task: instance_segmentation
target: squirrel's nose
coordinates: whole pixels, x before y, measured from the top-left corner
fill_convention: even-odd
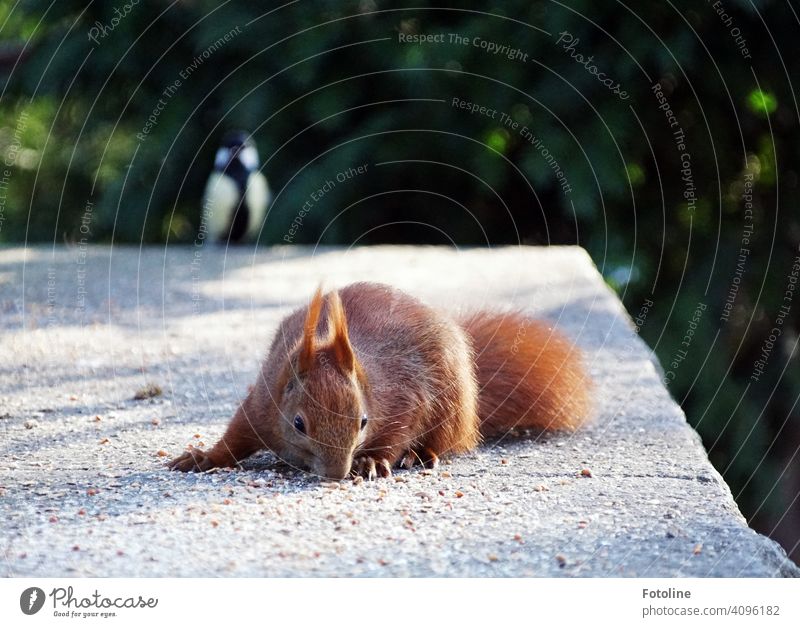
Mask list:
[[[337,480],[345,479],[350,472],[352,463],[349,459],[344,463],[331,463],[326,465],[322,470],[321,474],[327,478]]]

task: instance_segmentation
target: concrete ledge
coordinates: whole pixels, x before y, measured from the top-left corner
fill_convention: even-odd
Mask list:
[[[750,530],[681,411],[661,383],[649,350],[633,332],[629,318],[581,248],[513,248],[459,251],[434,248],[309,249],[229,250],[190,248],[0,249],[0,371],[0,550],[2,575],[11,576],[432,576],[797,576],[800,572],[776,544]],[[322,278],[328,287],[365,279],[389,282],[443,307],[520,307],[556,323],[586,350],[597,387],[599,415],[591,427],[574,435],[493,442],[432,472],[407,472],[376,484],[324,483],[294,471],[265,454],[248,461],[244,470],[198,475],[167,473],[158,451],[179,452],[189,443],[216,441],[252,378],[280,317],[307,298]],[[147,381],[160,384],[164,395],[141,402],[131,398]]]

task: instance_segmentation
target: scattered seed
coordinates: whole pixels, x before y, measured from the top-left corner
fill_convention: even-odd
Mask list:
[[[159,457],[163,457],[161,458],[168,456],[168,454],[167,452],[163,450],[160,450],[155,454]]]
[[[212,526],[213,527],[215,528],[219,526],[219,525],[218,521],[212,519],[210,522]]]
[[[590,478],[593,476],[591,470],[587,469],[589,468],[585,468],[580,471],[580,475],[584,477]]]
[[[567,561],[564,555],[560,554],[556,554],[555,558],[558,563],[559,567],[563,568],[565,566]]]
[[[52,516],[50,516],[49,521],[51,523],[57,523],[58,521],[58,517],[54,515]]]
[[[99,415],[95,415],[93,419],[94,422],[100,422],[102,421],[102,417]]]
[[[506,465],[508,464],[508,460],[504,458],[500,460],[502,465]]]
[[[455,494],[456,497],[459,498],[463,497],[464,495],[464,493],[460,491],[456,491]]]
[[[89,488],[87,491],[87,495],[90,496],[94,496],[98,494],[99,492],[99,490],[95,488]]]
[[[38,427],[39,424],[37,420],[33,419],[24,422],[24,427],[29,430]]]
[[[701,554],[703,546],[702,543],[699,543],[694,546],[693,553],[694,555],[698,555]]]
[[[155,426],[159,426],[161,421],[160,420],[159,418],[153,418],[151,421],[151,425]]]
[[[99,444],[104,445],[109,443],[110,442],[109,438],[103,438],[99,443]]]
[[[488,557],[489,561],[494,562],[495,562],[498,560],[498,556],[494,554],[489,554]]]
[[[78,545],[74,545],[72,548],[72,551],[76,552],[80,551],[80,547]]]
[[[448,471],[442,471],[440,474],[441,477],[446,478],[451,478],[452,476],[450,472]]]

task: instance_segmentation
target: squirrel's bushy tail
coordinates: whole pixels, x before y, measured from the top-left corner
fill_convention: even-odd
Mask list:
[[[502,435],[515,428],[542,430],[573,430],[587,420],[590,409],[590,381],[584,369],[580,350],[545,322],[531,319],[519,313],[478,312],[459,320],[471,339],[475,355],[476,375],[479,387],[479,413],[481,435],[488,437]]]

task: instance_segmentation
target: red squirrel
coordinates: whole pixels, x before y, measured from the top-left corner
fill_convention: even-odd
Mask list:
[[[573,430],[589,418],[590,385],[579,350],[547,324],[516,313],[477,312],[456,320],[398,289],[375,283],[356,283],[324,296],[319,288],[308,305],[295,311],[282,321],[254,386],[238,408],[221,440],[210,450],[191,449],[167,464],[172,470],[203,471],[216,467],[230,467],[261,449],[268,449],[284,460],[325,477],[340,480],[351,474],[369,479],[390,476],[394,467],[435,466],[441,456],[473,450],[484,438],[503,435],[514,429]]]

